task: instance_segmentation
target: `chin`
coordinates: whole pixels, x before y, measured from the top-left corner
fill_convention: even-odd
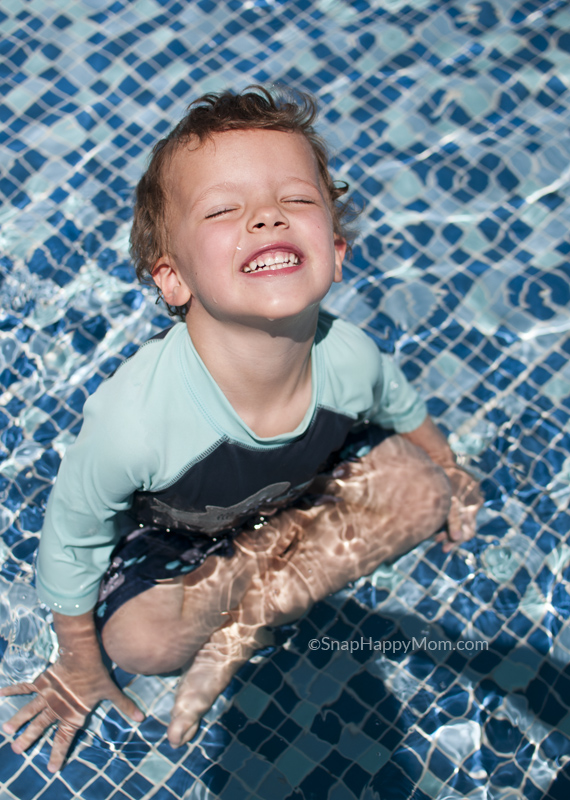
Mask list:
[[[294,318],[302,315],[306,313],[309,314],[318,309],[327,292],[315,295],[308,300],[307,298],[291,299],[288,301],[284,298],[280,298],[274,303],[266,304],[263,309],[263,316],[273,319],[281,319]]]

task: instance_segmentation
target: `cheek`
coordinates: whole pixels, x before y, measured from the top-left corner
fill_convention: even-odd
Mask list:
[[[210,258],[214,257],[218,260],[228,261],[228,259],[233,260],[240,244],[240,234],[235,225],[225,224],[222,223],[212,227],[207,236],[201,236],[199,244],[199,250]]]

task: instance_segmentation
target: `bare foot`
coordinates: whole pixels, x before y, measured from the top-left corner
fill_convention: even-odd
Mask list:
[[[175,701],[168,730],[168,738],[171,746],[178,747],[190,741],[198,730],[201,719],[228,685],[236,671],[247,661],[256,650],[272,642],[271,636],[266,629],[254,627],[248,632],[241,623],[231,622],[227,626],[215,631],[209,641],[201,648],[190,668],[181,678],[176,692]]]

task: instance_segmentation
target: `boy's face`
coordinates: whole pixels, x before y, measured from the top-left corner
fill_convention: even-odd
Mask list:
[[[168,208],[170,253],[157,261],[153,275],[169,305],[183,305],[191,298],[190,316],[206,314],[213,319],[253,325],[263,319],[286,319],[318,306],[333,281],[340,281],[342,261],[346,247],[345,241],[333,233],[329,199],[319,177],[316,160],[308,141],[300,134],[268,130],[247,130],[218,133],[194,149],[181,147],[174,155],[165,182],[169,201]]]

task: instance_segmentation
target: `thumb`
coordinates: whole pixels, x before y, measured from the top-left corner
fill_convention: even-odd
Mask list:
[[[145,719],[145,715],[131,699],[119,689],[117,687],[116,690],[113,694],[113,696],[109,698],[120,711],[133,720],[137,722],[141,722]]]

